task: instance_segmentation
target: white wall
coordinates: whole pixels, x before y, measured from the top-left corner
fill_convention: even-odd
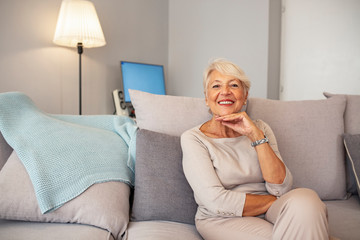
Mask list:
[[[318,99],[324,98],[321,92],[326,91],[334,93],[360,94],[360,0],[283,0],[284,10],[282,18],[282,40],[281,73],[281,100]]]
[[[268,46],[279,42],[271,37],[279,24],[271,21],[271,4],[281,0],[197,0],[92,0],[96,8],[107,43],[105,47],[84,50],[82,57],[83,85],[83,114],[112,114],[114,110],[111,92],[120,86],[119,60],[126,60],[160,64],[165,65],[166,82],[168,94],[202,97],[202,73],[210,58],[217,57],[225,57],[239,64],[247,73],[253,84],[250,95],[259,97],[276,96],[276,91],[269,89],[277,86],[276,70],[280,64],[271,56],[280,52]],[[78,114],[78,55],[76,49],[57,46],[52,42],[61,0],[35,0],[29,1],[13,0],[11,1],[0,1],[0,92],[21,91],[30,96],[40,108],[47,112],[53,113]]]
[[[215,57],[225,57],[239,64],[246,72],[252,81],[251,96],[276,98],[278,60],[276,56],[279,52],[276,45],[280,42],[277,38],[280,18],[277,5],[280,0],[105,0],[93,0],[108,44],[104,47],[85,50],[83,56],[83,114],[112,114],[114,110],[111,94],[112,90],[120,87],[119,60],[127,60],[163,64],[167,70],[167,90],[169,94],[202,97],[202,73],[209,59]],[[282,0],[286,10],[282,15],[283,19],[282,54],[282,100],[322,98],[322,91],[353,94],[360,94],[360,0]],[[52,41],[61,0],[0,1],[0,92],[13,91],[21,91],[29,95],[41,109],[53,113],[78,114],[78,55],[75,48],[67,48],[54,45]]]
[[[182,95],[196,97],[203,97],[202,74],[210,58],[222,57],[226,58],[238,64],[246,73],[252,82],[251,96],[262,97],[267,97],[268,51],[269,17],[269,1],[259,0],[181,0],[169,0],[169,70],[167,90],[169,94],[176,95]]]
[[[33,0],[29,1],[17,0],[0,1],[0,27],[1,31],[0,44],[0,92],[15,91],[22,91],[31,97],[40,108],[48,112],[55,113],[78,114],[78,55],[75,48],[67,48],[58,46],[52,43],[54,33],[61,0]],[[114,112],[111,91],[120,87],[120,75],[119,64],[120,60],[125,60],[147,62],[162,64],[167,68],[168,56],[168,0],[93,0],[103,29],[107,45],[101,48],[85,49],[82,56],[83,84],[83,114],[111,114]]]

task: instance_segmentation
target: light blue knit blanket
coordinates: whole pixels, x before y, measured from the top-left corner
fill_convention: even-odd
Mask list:
[[[54,115],[45,113],[37,108],[30,98],[20,92],[0,93],[0,130],[6,141],[16,152],[26,169],[32,182],[40,209],[42,213],[51,212],[82,193],[93,184],[109,181],[122,181],[132,186],[134,182],[134,167],[136,144],[136,135],[137,127],[133,120],[127,117],[110,115],[92,116]]]

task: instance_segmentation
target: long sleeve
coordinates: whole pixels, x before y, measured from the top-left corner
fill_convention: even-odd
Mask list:
[[[263,178],[256,150],[251,145],[251,141],[246,136],[242,136],[235,138],[212,138],[208,137],[201,132],[198,126],[185,132],[181,137],[181,143],[183,154],[183,170],[188,181],[194,192],[195,199],[198,205],[198,210],[197,217],[216,216],[227,217],[242,216],[247,193],[264,195],[262,194],[268,194],[280,196],[289,191],[292,186],[292,176],[288,168],[286,168],[286,176],[282,184],[267,183]],[[277,145],[275,137],[270,127],[260,119],[254,122],[265,134],[268,137],[270,145],[277,156],[282,161]]]

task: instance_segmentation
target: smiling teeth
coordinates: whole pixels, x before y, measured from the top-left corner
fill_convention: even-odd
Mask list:
[[[232,104],[234,102],[228,101],[222,101],[218,103],[222,104]]]

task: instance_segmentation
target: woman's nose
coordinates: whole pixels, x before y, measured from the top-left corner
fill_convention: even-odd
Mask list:
[[[223,86],[221,89],[221,94],[229,94],[230,93],[230,89],[229,86]]]

